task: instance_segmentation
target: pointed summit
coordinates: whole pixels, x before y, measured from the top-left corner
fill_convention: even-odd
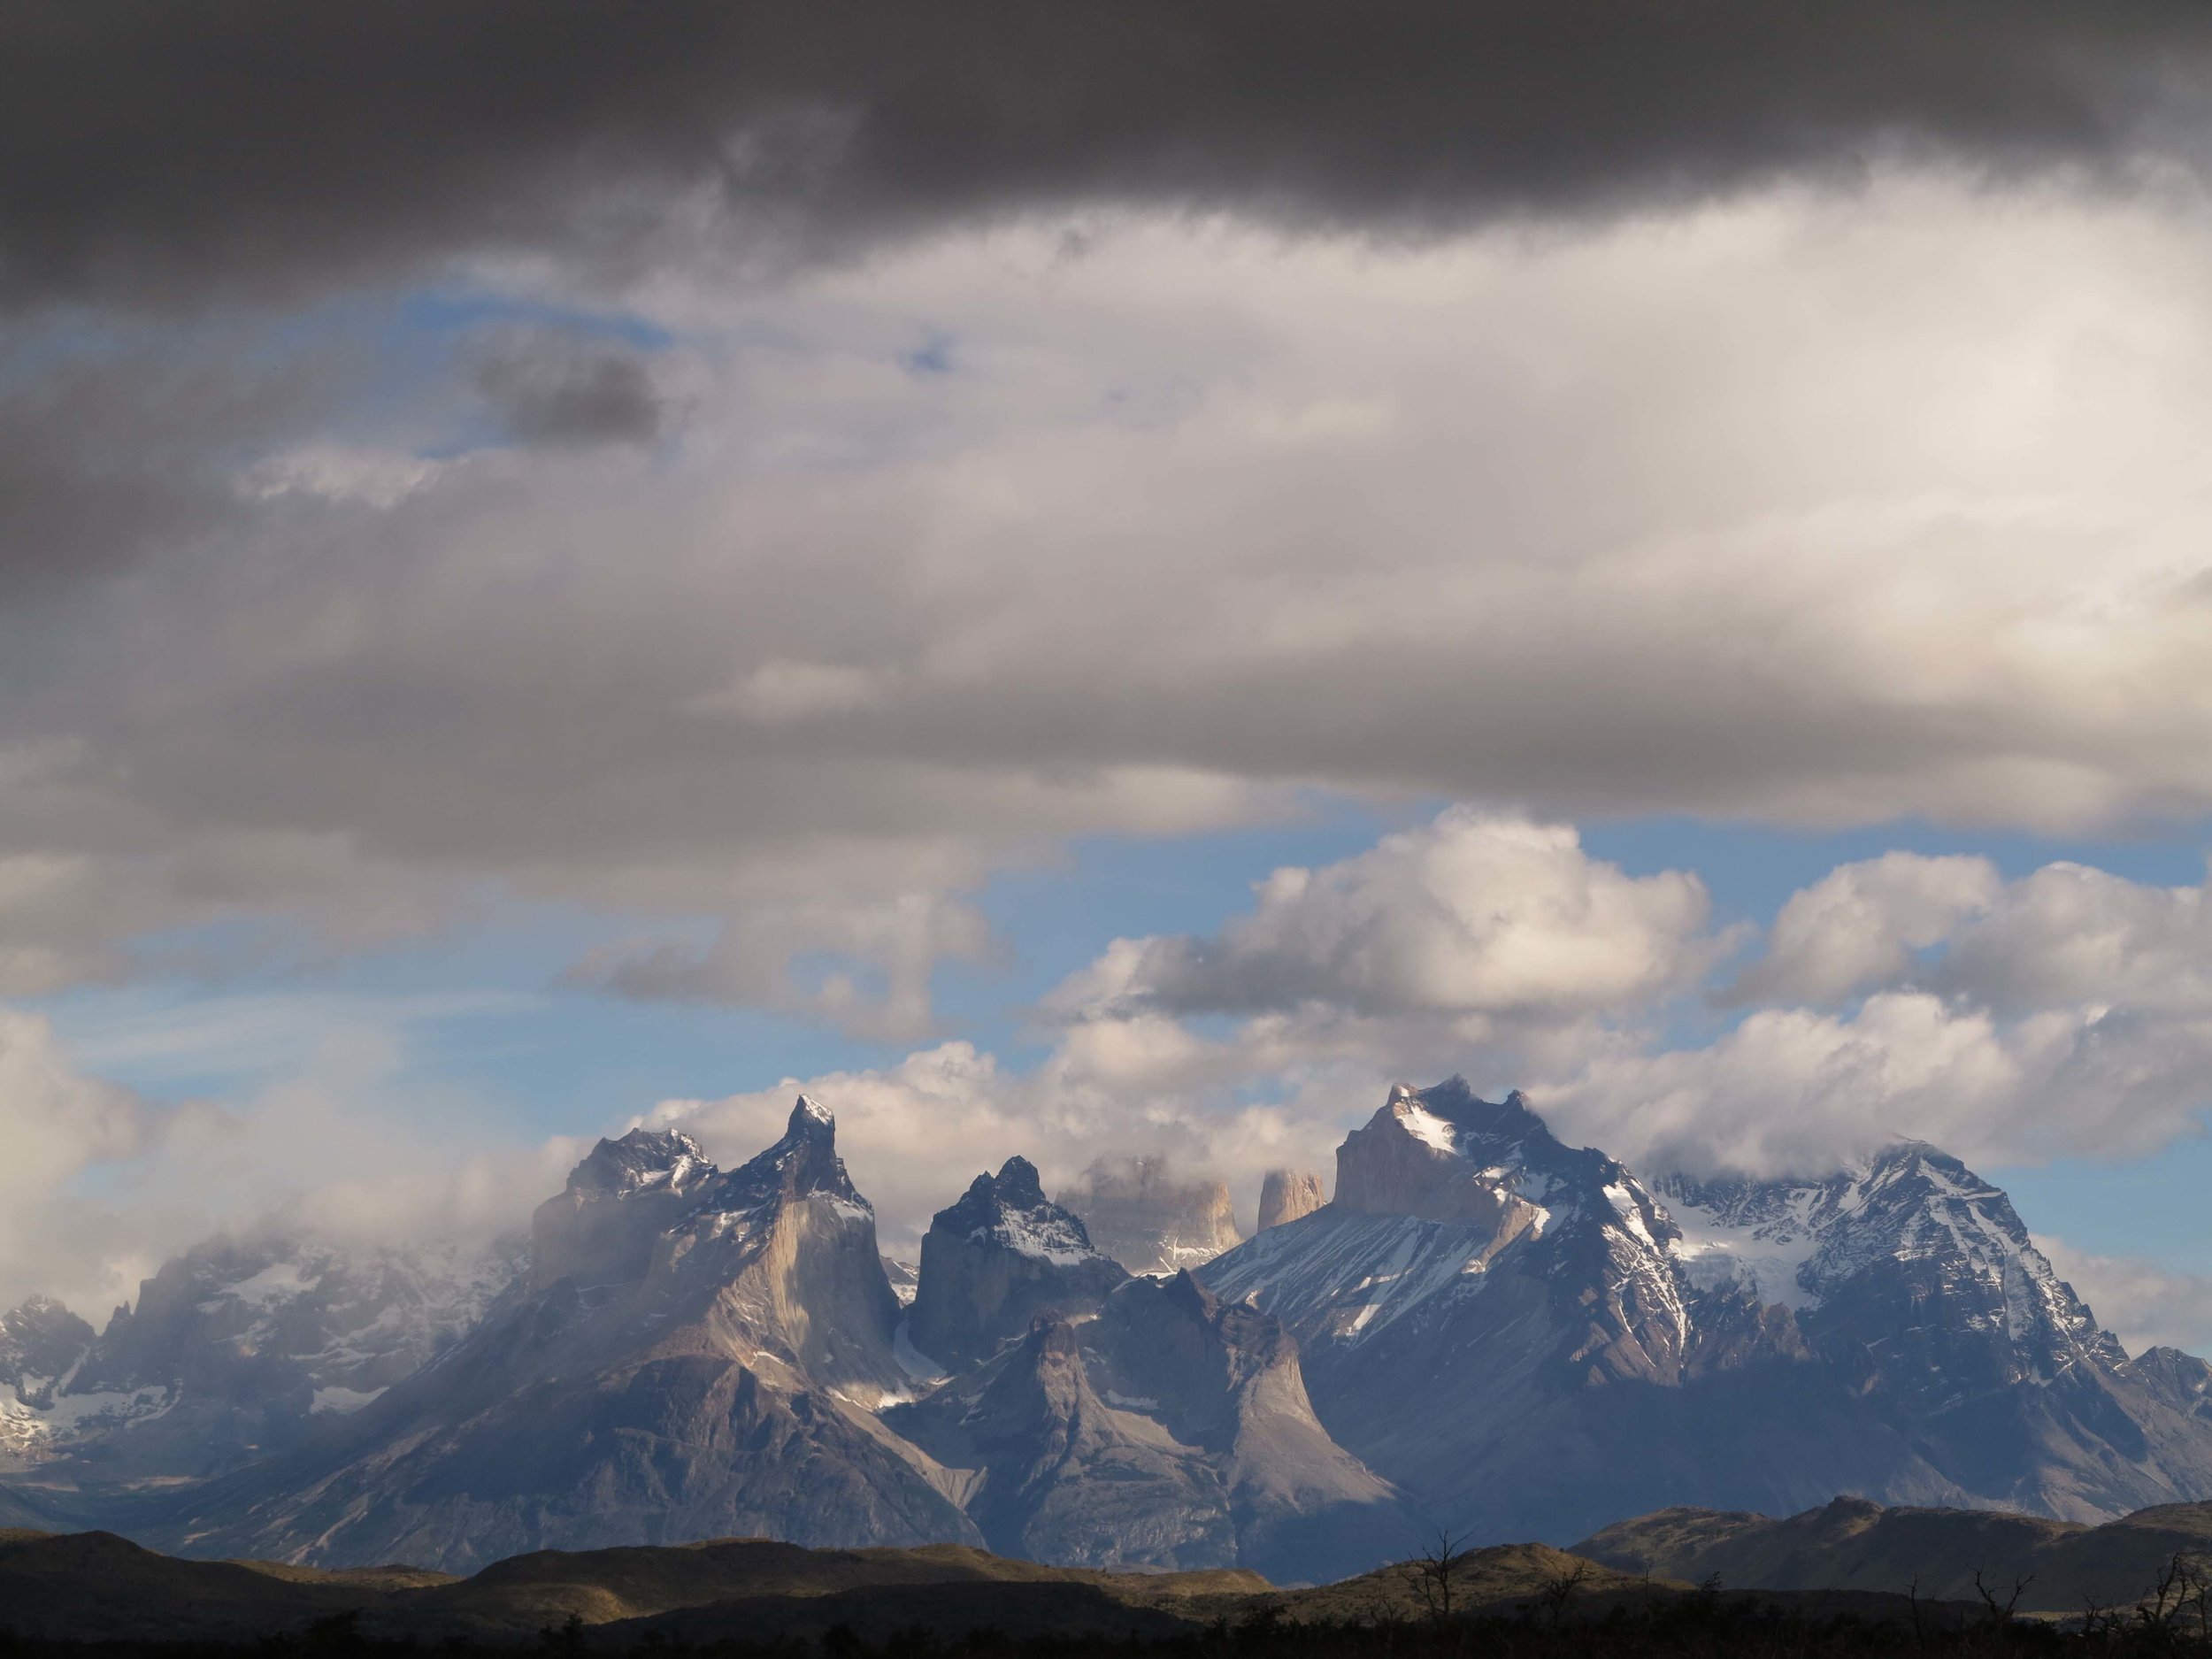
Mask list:
[[[1008,1157],[996,1176],[995,1187],[1000,1202],[1024,1210],[1033,1210],[1047,1202],[1038,1170],[1029,1160],[1018,1155]],[[1085,1234],[1084,1242],[1087,1248],[1088,1240]]]
[[[1322,1208],[1327,1202],[1319,1176],[1308,1171],[1277,1168],[1264,1172],[1258,1210],[1258,1228],[1262,1231],[1300,1218]]]
[[[835,1118],[829,1110],[808,1095],[798,1096],[780,1139],[726,1177],[710,1200],[717,1210],[730,1211],[750,1208],[773,1198],[795,1199],[820,1191],[872,1213],[872,1208],[856,1188],[835,1147]]]

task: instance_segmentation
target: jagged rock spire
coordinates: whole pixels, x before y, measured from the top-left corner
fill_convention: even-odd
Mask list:
[[[1257,1226],[1262,1232],[1321,1210],[1326,1202],[1320,1177],[1311,1171],[1279,1168],[1267,1171],[1263,1176],[1257,1216]]]
[[[936,1214],[922,1243],[919,1282],[911,1313],[910,1338],[921,1351],[948,1367],[964,1365],[989,1354],[1046,1311],[1087,1316],[1127,1274],[1120,1265],[1096,1251],[1081,1218],[1047,1198],[1034,1164],[1018,1156],[1008,1158],[996,1174],[979,1173],[958,1202]]]

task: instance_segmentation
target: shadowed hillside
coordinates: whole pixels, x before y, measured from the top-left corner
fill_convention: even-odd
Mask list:
[[[2003,1512],[1933,1509],[1887,1509],[1861,1498],[1839,1498],[1824,1507],[1786,1518],[1689,1509],[1663,1510],[1604,1529],[1575,1547],[1578,1552],[1616,1569],[1700,1581],[1715,1575],[1730,1586],[1773,1590],[1859,1590],[1971,1601],[1978,1598],[1975,1576],[2003,1595],[2020,1585],[2019,1610],[2079,1615],[2086,1606],[2129,1608],[2151,1591],[2177,1556],[2189,1565],[2212,1560],[2212,1502],[2158,1506],[2096,1527]]]

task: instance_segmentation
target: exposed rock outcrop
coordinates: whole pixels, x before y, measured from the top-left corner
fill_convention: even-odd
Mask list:
[[[1257,1213],[1257,1227],[1261,1231],[1294,1220],[1320,1209],[1327,1202],[1319,1175],[1308,1171],[1278,1168],[1264,1172]]]
[[[565,1279],[587,1286],[634,1282],[645,1276],[664,1233],[695,1205],[698,1190],[717,1177],[717,1169],[696,1141],[686,1133],[639,1129],[615,1140],[602,1139],[572,1172],[564,1192],[539,1205],[532,1222],[531,1288],[539,1294]]]
[[[1094,1162],[1079,1181],[1058,1195],[1060,1204],[1081,1218],[1094,1247],[1136,1274],[1167,1274],[1200,1266],[1241,1241],[1226,1183],[1214,1178],[1179,1178],[1164,1160],[1153,1157]]]
[[[2121,1369],[2162,1403],[2182,1414],[2212,1423],[2212,1363],[2197,1356],[2170,1346],[2155,1346],[2130,1361]]]
[[[1071,1318],[1093,1315],[1110,1292],[1129,1277],[1120,1265],[1093,1248],[1081,1219],[1047,1198],[1033,1164],[1018,1156],[1008,1159],[996,1176],[979,1174],[958,1203],[937,1213],[922,1242],[920,1276],[910,1315],[910,1337],[916,1348],[941,1365],[956,1370],[986,1357],[1003,1342],[1026,1333],[1037,1316],[1050,1310]]]
[[[1391,1488],[1332,1441],[1312,1414],[1293,1343],[1276,1321],[1251,1308],[1224,1305],[1185,1273],[1171,1280],[1130,1279],[1108,1297],[1096,1320],[1079,1325],[1056,1313],[1041,1314],[1025,1338],[919,1402],[887,1412],[887,1421],[972,1484],[967,1506],[994,1549],[1075,1565],[1159,1568],[1248,1565],[1274,1578],[1333,1578],[1375,1563],[1402,1548],[1413,1528]]]
[[[44,1295],[33,1295],[16,1308],[0,1315],[0,1386],[16,1391],[19,1399],[50,1395],[54,1383],[76,1370],[96,1340],[93,1328],[60,1302]]]
[[[1693,1180],[1675,1175],[1655,1183],[1683,1236],[1677,1249],[1693,1287],[1747,1286],[1763,1300],[1787,1303],[1803,1333],[1841,1381],[1867,1400],[1974,1504],[2089,1520],[2212,1493],[2212,1447],[2186,1397],[2186,1365],[2130,1364],[2121,1346],[2036,1248],[2006,1194],[1950,1156],[1921,1141],[1900,1141],[1830,1177],[1807,1180]],[[1878,1486],[1847,1487],[1887,1497]]]

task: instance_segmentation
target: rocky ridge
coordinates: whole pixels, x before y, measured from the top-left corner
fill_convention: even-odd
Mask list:
[[[1765,1182],[1663,1178],[1657,1185],[1683,1233],[1675,1253],[1693,1286],[1746,1289],[1790,1308],[1802,1333],[1839,1378],[1879,1410],[1976,1503],[2088,1520],[2212,1491],[2212,1449],[2193,1425],[2186,1355],[2136,1365],[2036,1248],[2006,1194],[1933,1146],[1905,1141],[1825,1179]]]
[[[1404,1547],[1416,1530],[1391,1488],[1331,1440],[1311,1411],[1294,1344],[1276,1321],[1254,1309],[1220,1302],[1185,1271],[1170,1280],[1130,1279],[1106,1298],[1095,1319],[1079,1324],[1058,1311],[1041,1312],[1025,1337],[918,1402],[890,1410],[886,1420],[948,1468],[974,1471],[965,1504],[995,1550],[1094,1567],[1250,1567],[1278,1579],[1325,1579],[1371,1566]]]

